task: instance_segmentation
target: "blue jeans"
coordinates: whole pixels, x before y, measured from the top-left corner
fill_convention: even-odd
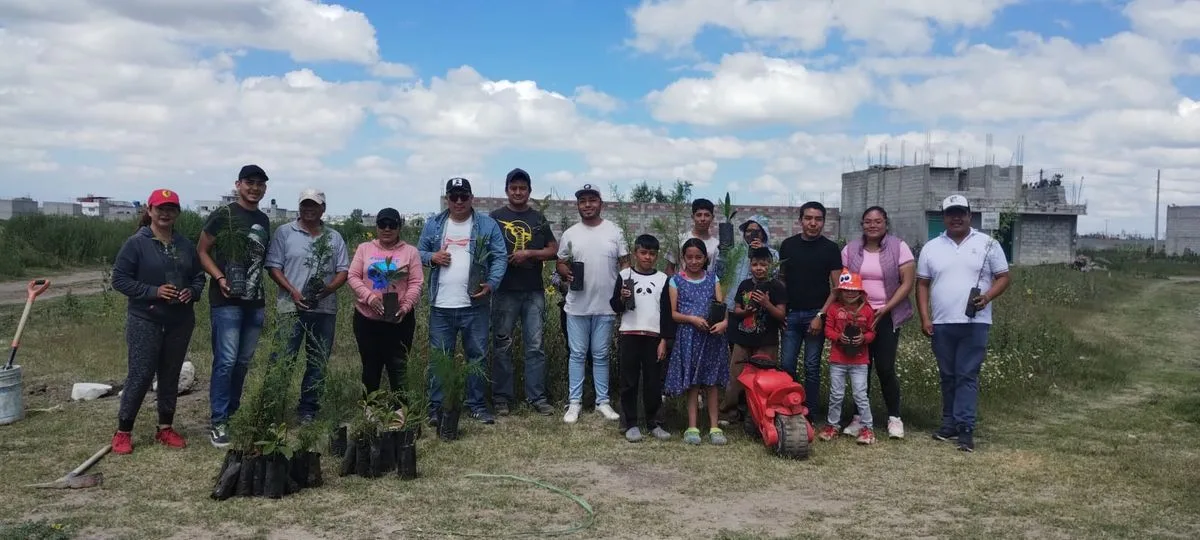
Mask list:
[[[942,397],[942,428],[975,429],[979,388],[978,381],[981,368],[986,355],[990,325],[967,323],[963,324],[935,324],[932,339],[932,349],[938,364]]]
[[[586,375],[586,359],[590,350],[592,357],[592,364],[597,406],[609,403],[609,359],[615,315],[602,315],[580,316],[567,314],[569,347],[570,351],[568,371],[569,379],[569,404],[582,404],[583,386]]]
[[[483,366],[489,330],[489,307],[485,305],[462,308],[443,308],[431,307],[429,318],[429,336],[431,349],[444,351],[452,355],[460,333],[467,362],[476,366]],[[484,377],[477,375],[467,377],[465,405],[472,411],[486,410]],[[443,399],[443,392],[440,382],[431,370],[429,374],[429,391],[431,412],[441,409]]]
[[[265,320],[265,307],[221,306],[212,308],[210,317],[212,338],[213,366],[210,381],[210,419],[213,426],[225,424],[238,409],[249,364],[254,355]]]
[[[289,361],[294,361],[303,342],[306,360],[306,366],[302,381],[298,413],[301,418],[315,416],[319,409],[319,387],[325,366],[328,362],[334,341],[336,314],[301,312],[296,313],[294,320],[288,315],[278,329],[286,344],[282,355]],[[271,363],[277,359],[278,353],[272,353]]]
[[[815,415],[820,402],[821,362],[825,342],[824,329],[815,336],[810,334],[809,327],[819,310],[792,310],[787,313],[786,323],[787,327],[784,332],[781,349],[781,367],[795,379],[797,378],[797,361],[803,345],[804,359],[805,406],[809,409],[809,415]]]
[[[493,347],[492,385],[493,400],[511,403],[515,402],[513,377],[514,371],[512,356],[513,339],[512,335],[519,319],[522,327],[524,351],[524,380],[525,400],[530,403],[538,403],[546,401],[545,387],[546,383],[546,357],[542,347],[545,313],[545,294],[543,290],[499,292],[492,301]]]

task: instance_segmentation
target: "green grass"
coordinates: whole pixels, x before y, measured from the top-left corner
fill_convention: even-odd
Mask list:
[[[31,413],[23,422],[0,428],[0,455],[5,455],[0,534],[27,538],[58,522],[78,536],[156,537],[175,536],[446,536],[444,532],[483,534],[568,527],[586,516],[567,499],[537,487],[465,477],[474,472],[528,476],[572,491],[588,500],[598,513],[594,525],[579,537],[694,537],[729,538],[863,536],[1094,537],[1195,536],[1200,527],[1194,447],[1200,436],[1195,325],[1200,304],[1200,285],[1049,268],[1019,268],[1013,288],[998,303],[991,353],[984,369],[978,453],[968,456],[928,439],[922,430],[936,423],[939,404],[935,364],[914,323],[904,329],[900,361],[909,439],[862,448],[845,439],[817,445],[809,462],[783,461],[731,428],[731,446],[689,448],[678,441],[625,444],[614,425],[588,414],[575,427],[521,410],[492,427],[464,420],[462,441],[420,440],[420,480],[338,478],[329,459],[325,464],[326,486],[277,501],[207,499],[222,456],[204,441],[210,356],[207,306],[201,303],[191,353],[201,382],[197,392],[180,398],[178,424],[192,445],[180,452],[150,445],[154,412],[152,397],[141,409],[133,456],[109,456],[96,468],[107,476],[104,489],[75,492],[29,491],[20,486],[60,477],[109,440],[118,403],[112,398],[86,403],[64,403],[74,381],[118,381],[125,376],[124,305],[119,295],[70,296],[37,304],[21,349],[28,408],[64,405],[58,412]],[[561,403],[566,391],[565,350],[551,296],[545,330],[551,396]],[[332,363],[339,370],[358,372],[347,298],[344,294]],[[413,361],[422,363],[428,343],[424,313],[420,315]],[[0,328],[14,328],[18,310],[0,308]],[[260,373],[272,346],[268,332],[254,364]],[[679,434],[679,402],[673,402],[672,429]]]

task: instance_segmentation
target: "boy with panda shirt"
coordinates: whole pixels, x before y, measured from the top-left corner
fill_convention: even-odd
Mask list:
[[[667,359],[668,342],[674,335],[674,322],[671,316],[666,274],[656,269],[659,247],[659,242],[653,235],[642,234],[635,240],[634,261],[630,267],[619,272],[610,303],[613,310],[620,315],[619,337],[622,426],[627,440],[632,443],[642,440],[638,417],[637,405],[640,386],[645,416],[652,435],[659,440],[669,440],[671,436],[656,419],[662,403],[662,383],[660,363]],[[626,310],[626,300],[633,297],[633,310]],[[625,280],[632,280],[632,286],[627,288]]]

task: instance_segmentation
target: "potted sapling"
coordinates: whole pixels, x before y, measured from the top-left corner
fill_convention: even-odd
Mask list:
[[[446,351],[430,349],[429,367],[440,382],[443,390],[444,398],[438,423],[438,437],[444,441],[458,440],[459,434],[459,422],[465,397],[467,381],[471,376],[484,376],[482,364],[474,364],[466,361],[461,354],[456,355]]]
[[[622,280],[622,288],[626,289],[630,291],[630,296],[622,299],[625,312],[631,312],[636,308],[635,291],[636,282],[633,278],[634,272],[632,264],[629,269],[628,277]],[[619,277],[621,270],[620,257],[616,259],[616,267]]]
[[[384,308],[384,319],[390,322],[398,322],[397,314],[399,310],[399,293],[393,290],[393,286],[402,279],[408,278],[408,267],[397,267],[393,257],[389,256],[383,261],[372,264],[367,271],[368,278],[371,280],[373,289],[380,292]]]
[[[736,264],[725,264],[719,259],[718,264],[720,283],[726,294],[735,294],[738,284],[731,284],[736,278]],[[710,302],[706,322],[711,326],[725,320],[727,316],[727,307],[725,303],[720,301],[714,296]],[[727,252],[730,263],[734,261],[747,256],[746,247],[743,243]]]
[[[315,421],[302,424],[297,433],[296,442],[296,448],[290,460],[290,476],[300,489],[320,487],[323,483],[321,469],[320,452],[314,450],[322,437],[328,430],[324,422]]]
[[[391,429],[397,422],[397,414],[394,407],[391,393],[383,388],[366,395],[359,403],[358,412],[350,427],[350,439],[343,457],[342,476],[355,475],[367,478],[375,478],[394,468],[394,446],[390,444],[394,439]]]
[[[268,429],[268,438],[254,443],[260,450],[260,459],[264,461],[265,472],[264,477],[265,485],[263,491],[265,497],[278,499],[287,494],[293,493],[297,490],[291,481],[289,463],[293,453],[287,442],[288,428],[286,423],[280,423]]]
[[[850,341],[863,335],[863,330],[858,324],[858,317],[861,307],[853,315],[843,330],[842,335]],[[842,345],[843,350],[847,355],[852,356],[857,355],[861,347],[847,343]]]
[[[475,239],[471,256],[471,264],[469,270],[469,288],[468,293],[472,297],[480,293],[487,280],[490,258],[490,253],[488,249],[489,237],[480,235]]]
[[[225,213],[223,225],[213,239],[217,250],[224,262],[224,274],[230,297],[237,298],[244,296],[248,289],[247,267],[250,250],[249,232],[230,207],[226,206],[221,211]]]
[[[567,256],[565,261],[571,272],[572,279],[569,285],[569,290],[574,291],[580,291],[584,290],[584,283],[585,267],[583,262],[574,260],[574,256],[572,243],[568,240],[567,247]]]
[[[733,219],[737,212],[733,208],[731,201],[730,194],[727,192],[722,203],[722,210],[725,221],[718,225],[719,250],[726,250],[730,248],[734,245],[734,230]]]
[[[165,283],[173,286],[180,292],[189,285],[181,268],[181,263],[179,254],[176,245],[172,242],[162,242],[163,252],[166,262],[164,279]],[[173,298],[167,301],[170,304],[176,304],[180,303],[178,298]]]
[[[404,393],[405,397],[405,403],[400,414],[400,424],[396,439],[395,456],[397,475],[404,480],[415,479],[418,475],[417,465],[416,442],[420,435],[420,428],[422,420],[428,414],[428,400],[419,392],[409,391]],[[424,378],[420,378],[420,384],[425,383]]]
[[[305,265],[309,270],[309,276],[302,289],[303,303],[310,309],[315,309],[327,287],[327,278],[332,273],[330,268],[333,255],[333,249],[328,231],[322,231],[321,235],[311,243],[309,250],[309,254],[305,261]]]

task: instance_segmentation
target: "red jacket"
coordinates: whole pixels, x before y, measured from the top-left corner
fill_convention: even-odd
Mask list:
[[[872,343],[875,337],[875,331],[873,327],[875,315],[873,310],[865,301],[858,310],[837,302],[832,305],[826,318],[825,335],[832,343],[830,358],[830,363],[856,365],[865,365],[869,363],[869,357],[868,344]],[[853,322],[861,329],[864,337],[864,342],[853,355],[848,354],[840,340],[844,330]]]

